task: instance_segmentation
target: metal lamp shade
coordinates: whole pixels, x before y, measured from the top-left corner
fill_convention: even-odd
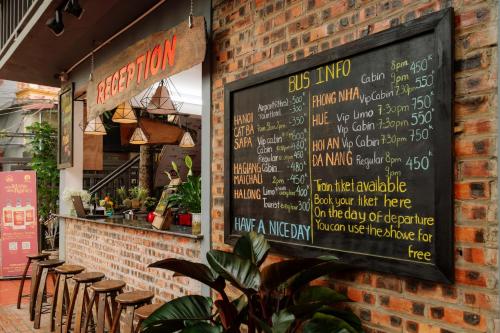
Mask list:
[[[129,142],[130,144],[139,145],[148,143],[148,139],[144,132],[140,126],[138,126],[134,131]]]
[[[195,143],[189,131],[186,131],[183,136],[179,144],[179,147],[184,148],[191,148],[195,146]]]
[[[169,91],[165,85],[161,85],[157,87],[155,93],[151,97],[149,102],[147,106],[147,111],[152,114],[174,114],[178,112],[172,101]]]
[[[88,135],[107,135],[106,130],[104,126],[100,117],[101,116],[98,116],[88,122],[85,128],[84,133]]]
[[[131,123],[137,123],[137,119],[134,113],[134,111],[128,102],[124,102],[117,107],[113,115],[112,120],[113,122],[120,123],[130,124]]]

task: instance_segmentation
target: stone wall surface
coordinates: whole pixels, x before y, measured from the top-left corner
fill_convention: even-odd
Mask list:
[[[340,279],[322,281],[348,293],[355,302],[352,306],[363,321],[367,332],[450,333],[500,332],[498,283],[497,156],[497,46],[498,2],[493,0],[383,0],[213,0],[213,27],[212,128],[212,236],[215,248],[228,249],[223,240],[224,212],[224,84],[256,74],[389,28],[435,11],[452,6],[455,11],[455,79],[456,88],[454,110],[456,131],[454,139],[455,165],[455,212],[456,284],[444,285],[373,272],[363,272]],[[281,260],[275,257],[269,260]]]
[[[152,290],[155,294],[154,302],[167,301],[188,294],[200,294],[200,284],[196,281],[183,277],[173,277],[173,272],[147,267],[150,263],[166,258],[177,258],[199,262],[200,252],[200,241],[198,240],[145,230],[140,230],[72,219],[67,219],[65,225],[66,262],[84,266],[87,271],[96,271],[104,273],[107,279],[118,279],[127,282],[126,290]]]

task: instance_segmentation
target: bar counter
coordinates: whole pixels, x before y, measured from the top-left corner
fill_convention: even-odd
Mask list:
[[[189,228],[185,228],[178,226],[172,226],[170,230],[156,230],[147,221],[129,220],[115,217],[111,218],[91,219],[60,215],[61,229],[60,252],[67,263],[76,264],[86,267],[86,271],[96,271],[104,273],[108,279],[120,279],[127,283],[126,290],[152,290],[155,294],[155,300],[166,301],[179,296],[201,292],[201,287],[198,282],[184,277],[173,277],[173,272],[146,267],[153,262],[167,258],[178,258],[200,263],[201,243],[203,235],[192,235]]]

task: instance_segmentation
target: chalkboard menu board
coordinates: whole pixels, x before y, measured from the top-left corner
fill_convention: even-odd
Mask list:
[[[452,148],[452,107],[453,82],[452,59],[452,10],[445,10],[395,28],[281,67],[270,71],[228,84],[225,88],[225,241],[231,244],[240,232],[253,230],[265,235],[277,252],[293,256],[313,256],[330,253],[355,266],[441,282],[451,282],[453,277]]]

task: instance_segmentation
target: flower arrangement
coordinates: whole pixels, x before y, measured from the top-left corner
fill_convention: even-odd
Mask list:
[[[62,197],[65,202],[70,203],[73,201],[71,200],[72,196],[80,196],[84,205],[87,206],[89,205],[91,198],[91,196],[89,192],[85,190],[75,190],[67,189],[69,190],[64,190]]]
[[[105,209],[106,215],[111,216],[113,213],[114,204],[112,200],[109,196],[106,196],[104,199],[99,201],[99,205]]]

